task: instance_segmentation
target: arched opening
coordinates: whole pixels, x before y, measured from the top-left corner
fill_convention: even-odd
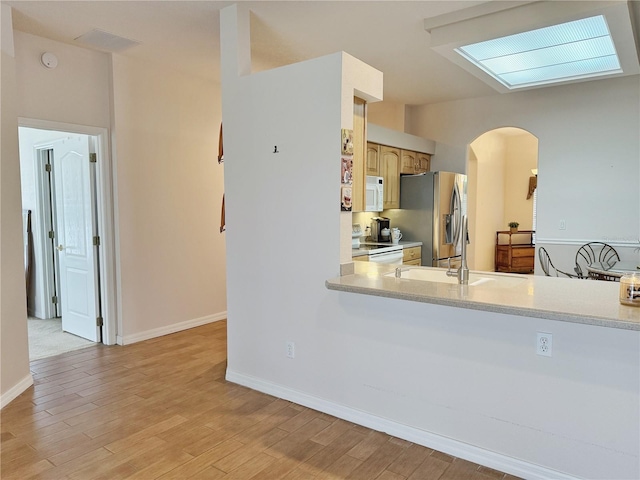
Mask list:
[[[509,222],[518,222],[518,230],[535,230],[535,210],[536,196],[534,190],[538,165],[538,138],[524,129],[512,127],[504,127],[485,132],[469,144],[467,156],[469,234],[471,241],[468,248],[468,264],[471,269],[485,271],[495,271],[496,239],[496,231],[509,230]],[[512,241],[522,243],[529,243],[530,237],[526,235],[514,236]]]

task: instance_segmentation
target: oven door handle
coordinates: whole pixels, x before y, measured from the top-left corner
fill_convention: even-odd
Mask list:
[[[387,252],[375,254],[369,254],[369,261],[374,263],[395,264],[402,264],[403,258],[403,250],[398,250],[400,251]]]

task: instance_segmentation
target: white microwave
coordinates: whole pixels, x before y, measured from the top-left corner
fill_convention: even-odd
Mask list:
[[[365,211],[378,212],[383,211],[383,198],[384,186],[383,177],[373,176],[366,176],[365,205]]]

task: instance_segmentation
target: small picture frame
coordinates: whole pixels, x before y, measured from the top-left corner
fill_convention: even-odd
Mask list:
[[[341,184],[346,185],[351,185],[353,178],[353,156],[344,156],[344,154],[341,158]]]
[[[352,187],[349,185],[341,185],[341,211],[352,211]]]
[[[349,129],[341,129],[342,155],[354,155],[353,144],[353,130]]]

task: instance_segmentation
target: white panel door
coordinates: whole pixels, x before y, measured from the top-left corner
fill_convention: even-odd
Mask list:
[[[53,172],[55,196],[56,222],[56,235],[59,253],[60,279],[59,299],[61,306],[63,330],[93,341],[99,341],[99,328],[96,324],[98,300],[97,261],[96,249],[93,245],[95,219],[94,196],[89,153],[89,137],[85,135],[71,135],[53,144]]]

